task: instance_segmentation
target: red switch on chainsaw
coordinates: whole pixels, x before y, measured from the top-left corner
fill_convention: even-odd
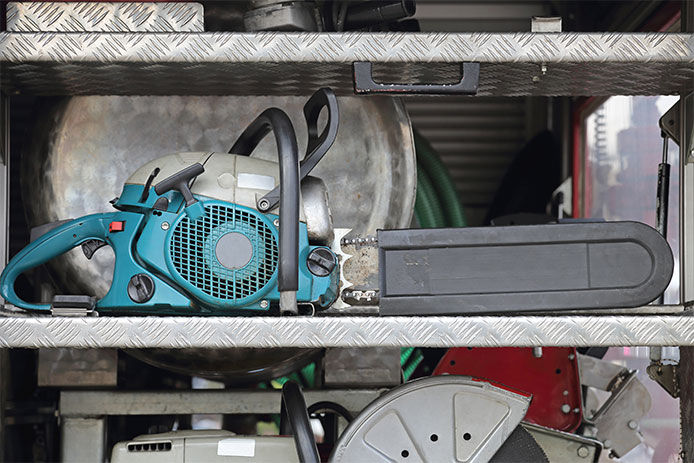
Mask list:
[[[124,230],[125,222],[126,221],[114,221],[109,224],[109,232],[111,233],[116,232],[120,232]]]

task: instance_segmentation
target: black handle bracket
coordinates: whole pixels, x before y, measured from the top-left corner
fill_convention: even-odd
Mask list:
[[[193,195],[189,186],[189,182],[204,172],[204,166],[198,162],[187,167],[156,184],[154,188],[156,194],[161,195],[171,190],[178,190],[184,199],[186,204],[186,212],[191,219],[195,220],[204,215],[204,208]]]
[[[303,107],[304,114],[307,126],[308,138],[306,154],[300,164],[300,183],[307,176],[322,158],[333,144],[337,135],[339,123],[339,111],[337,99],[331,88],[321,88],[313,94]],[[257,201],[257,206],[261,212],[267,212],[278,206],[280,199],[280,187],[276,187]],[[324,106],[327,110],[327,122],[322,132],[318,134],[318,120]]]
[[[378,83],[374,81],[372,73],[372,62],[354,62],[353,67],[354,85],[355,93],[360,94],[401,94],[454,95],[475,95],[478,90],[479,83],[480,63],[462,63],[462,78],[458,83],[452,84],[409,84],[387,83]]]

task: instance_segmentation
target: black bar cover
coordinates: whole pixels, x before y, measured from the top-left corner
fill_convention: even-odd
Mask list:
[[[575,222],[540,225],[467,228],[389,230],[378,230],[380,289],[380,314],[385,315],[445,315],[505,312],[550,311],[640,306],[647,304],[659,296],[669,284],[673,271],[673,255],[665,239],[653,228],[638,222]]]

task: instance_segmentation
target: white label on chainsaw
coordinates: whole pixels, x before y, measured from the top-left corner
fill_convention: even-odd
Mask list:
[[[239,173],[238,176],[237,184],[239,188],[244,188],[266,190],[270,190],[274,189],[275,185],[275,179],[271,176],[248,173]]]
[[[229,438],[227,439],[223,439],[218,442],[217,455],[220,456],[231,456],[250,457],[254,457],[255,453],[255,439],[249,438]]]

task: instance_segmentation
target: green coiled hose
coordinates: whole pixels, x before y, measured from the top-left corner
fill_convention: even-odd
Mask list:
[[[420,178],[419,171],[424,170],[429,180],[430,185],[434,188],[437,201],[440,205],[440,209],[445,217],[445,224],[437,226],[462,227],[467,225],[463,208],[458,197],[455,187],[446,167],[442,162],[434,149],[428,141],[415,129],[413,129],[414,138],[418,167],[418,183]],[[416,211],[420,196],[418,193],[415,206]],[[420,210],[418,216],[425,213]],[[426,207],[425,204],[421,204],[420,208]],[[422,227],[426,228],[421,222],[420,223]]]
[[[431,181],[425,170],[418,164],[417,173],[417,186],[415,208],[415,214],[420,227],[425,228],[432,228],[445,227],[446,223],[443,211]]]

